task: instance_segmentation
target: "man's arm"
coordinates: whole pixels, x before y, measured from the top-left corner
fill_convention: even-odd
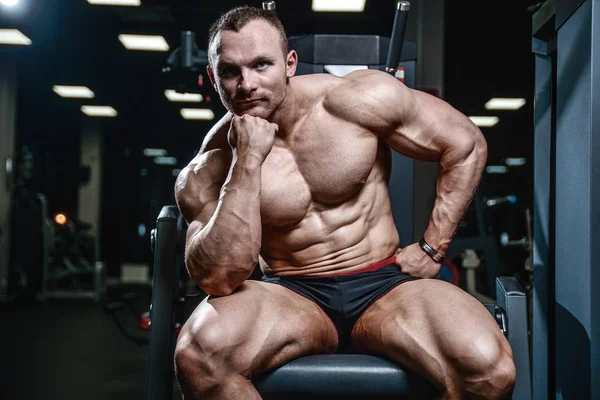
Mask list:
[[[209,134],[198,156],[179,174],[175,186],[175,196],[178,206],[189,225],[187,233],[185,261],[190,275],[202,290],[209,294],[220,296],[229,295],[250,276],[258,261],[261,237],[260,204],[260,166],[254,160],[239,156],[232,157],[227,140],[226,130],[218,134],[216,129]],[[228,124],[219,129],[227,129]]]
[[[352,115],[357,122],[381,137],[395,150],[404,155],[421,160],[439,162],[439,171],[436,185],[437,195],[429,224],[424,236],[426,241],[440,253],[444,254],[450,244],[459,224],[476,192],[487,160],[487,144],[480,130],[464,115],[445,102],[435,97],[419,91],[411,90],[390,75],[376,71],[360,71],[347,76],[347,84],[340,85],[338,95],[328,97],[340,98],[329,106],[348,110],[344,114]],[[349,105],[345,99],[356,99],[356,104]],[[335,104],[338,100],[347,104]]]

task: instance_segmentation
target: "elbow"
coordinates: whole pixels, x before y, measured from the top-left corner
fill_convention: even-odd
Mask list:
[[[459,160],[464,161],[478,165],[486,165],[488,154],[488,149],[487,142],[484,135],[482,133],[474,124],[471,129],[467,131],[468,133],[462,136],[462,138],[458,140],[456,144],[457,156]]]
[[[224,265],[206,269],[198,267],[194,268],[188,266],[188,270],[191,277],[198,287],[207,294],[220,297],[231,295],[252,273],[254,269],[239,269],[233,270],[229,266]]]
[[[487,141],[481,132],[476,128],[468,131],[461,135],[457,135],[456,140],[449,144],[447,148],[442,153],[439,162],[443,170],[451,170],[454,168],[468,165],[473,166],[477,169],[483,169],[487,163],[488,151]]]
[[[202,291],[209,295],[220,297],[228,296],[235,292],[242,284],[246,280],[235,280],[235,281],[227,279],[218,280],[211,277],[208,277],[204,279],[194,280]]]
[[[477,160],[479,164],[485,165],[487,161],[488,153],[488,149],[487,142],[484,136],[478,128],[474,136],[472,148],[471,152]]]
[[[223,297],[231,295],[237,288],[237,286],[226,285],[222,284],[211,284],[207,282],[201,282],[197,284],[203,292],[204,291],[206,294],[218,297]]]

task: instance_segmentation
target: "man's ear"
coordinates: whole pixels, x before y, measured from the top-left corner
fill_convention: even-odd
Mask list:
[[[216,84],[214,76],[214,72],[212,68],[209,66],[206,67],[206,68],[208,76],[213,87],[216,89]]]
[[[286,75],[289,79],[290,78],[294,76],[296,72],[298,61],[298,56],[295,50],[291,50],[288,54],[287,56],[286,63]]]

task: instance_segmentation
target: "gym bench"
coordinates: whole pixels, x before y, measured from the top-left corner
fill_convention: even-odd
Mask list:
[[[252,381],[264,399],[352,399],[366,398],[373,399],[434,399],[438,390],[423,378],[384,358],[360,354],[330,354],[305,356],[292,361],[272,371],[254,377]],[[161,211],[151,237],[154,260],[150,331],[145,396],[145,400],[167,400],[173,397],[174,369],[174,352],[178,331],[205,295],[181,296],[180,275],[182,268],[185,240],[185,223],[176,206],[164,206]],[[485,304],[512,346],[517,373],[516,382],[512,398],[516,400],[531,400],[531,386],[526,301],[526,296],[517,280],[512,277],[498,277],[496,281],[496,304]]]

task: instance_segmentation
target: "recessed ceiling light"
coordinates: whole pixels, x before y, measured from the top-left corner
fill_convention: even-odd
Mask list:
[[[499,118],[494,116],[469,116],[468,118],[476,125],[480,127],[491,127],[495,125],[499,122]]]
[[[17,45],[31,45],[32,43],[31,39],[18,30],[16,29],[0,29],[0,44]]]
[[[184,119],[193,120],[214,120],[215,116],[213,111],[209,109],[197,109],[183,108],[181,110],[181,114]]]
[[[485,108],[489,110],[516,110],[521,108],[527,101],[523,98],[492,98],[485,104]]]
[[[169,50],[169,46],[164,37],[160,35],[144,35],[124,34],[120,34],[118,37],[121,42],[126,49],[130,50],[153,51],[161,51],[165,52]]]
[[[202,102],[203,98],[202,94],[194,93],[179,93],[174,90],[165,90],[165,95],[169,101],[176,102]]]
[[[78,86],[58,85],[54,85],[52,89],[56,93],[60,96],[66,98],[95,98],[95,93],[88,88],[84,86]]]
[[[118,115],[117,111],[113,108],[109,106],[99,106],[85,105],[81,107],[81,111],[85,114],[89,116],[102,117],[115,117]]]
[[[141,0],[87,0],[89,4],[96,5],[117,6],[140,6],[141,4]]]
[[[365,4],[365,0],[312,0],[312,10],[316,12],[360,12],[364,11]]]
[[[368,66],[356,65],[324,65],[324,70],[330,74],[336,76],[341,77],[346,75],[351,72],[358,70],[368,69]]]

